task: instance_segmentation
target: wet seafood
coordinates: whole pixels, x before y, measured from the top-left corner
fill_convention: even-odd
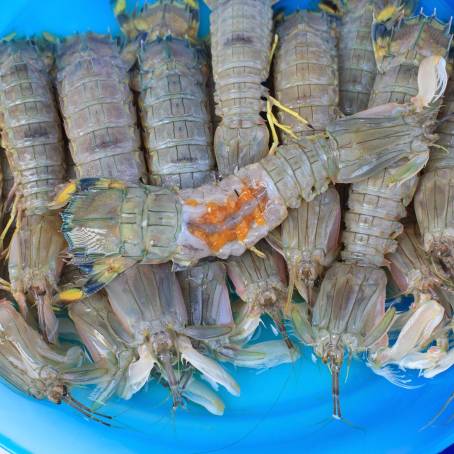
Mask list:
[[[416,307],[407,321],[400,330],[398,338],[391,347],[376,348],[371,357],[374,366],[382,367],[391,363],[404,364],[410,355],[417,352],[427,346],[432,339],[434,330],[441,324],[444,316],[444,309],[437,301],[428,299],[425,300],[421,299],[419,303]],[[407,367],[409,367],[409,363],[406,363]]]
[[[129,78],[127,64],[121,59],[118,45],[111,37],[88,33],[67,38],[61,45],[57,58],[57,89],[66,133],[68,137],[71,155],[76,165],[76,173],[79,178],[98,177],[121,178],[126,181],[136,182],[144,177],[145,170],[131,93],[128,86]]]
[[[294,116],[289,115],[284,111],[279,111],[279,119],[282,124],[291,127],[293,133],[296,137],[323,131],[329,122],[336,119],[338,115],[338,66],[336,40],[334,30],[334,24],[327,14],[323,13],[304,11],[299,11],[284,19],[277,29],[279,39],[274,62],[274,86],[276,97],[282,104],[296,112],[313,127],[313,132]],[[292,142],[292,136],[283,134],[281,138],[283,143]]]
[[[2,142],[14,177],[16,189],[16,198],[12,216],[17,213],[16,229],[10,244],[9,263],[9,273],[12,293],[19,305],[23,315],[27,316],[28,311],[26,299],[36,304],[40,327],[48,341],[55,342],[57,330],[57,320],[51,308],[52,295],[55,291],[62,264],[60,255],[64,247],[64,240],[59,231],[58,216],[48,210],[48,203],[54,198],[56,186],[62,183],[65,175],[64,152],[61,125],[52,90],[47,54],[43,53],[33,41],[1,41],[0,46],[0,120],[2,132]]]
[[[198,6],[191,0],[158,0],[128,17],[124,0],[112,4],[127,40],[123,45],[109,37],[90,33],[53,41],[58,51],[56,84],[72,158],[65,156],[55,112],[48,83],[49,56],[35,41],[0,42],[0,123],[15,182],[1,212],[13,211],[1,236],[6,257],[9,232],[18,213],[15,238],[22,234],[22,251],[13,242],[11,252],[12,287],[0,280],[0,290],[17,296],[22,313],[27,316],[26,302],[38,301],[38,317],[45,339],[35,329],[34,317],[23,318],[11,302],[0,300],[0,375],[18,389],[40,399],[66,403],[99,424],[112,425],[112,418],[96,411],[114,395],[127,400],[154,379],[168,387],[174,408],[193,402],[220,416],[225,405],[201,379],[239,395],[239,385],[217,361],[227,361],[236,366],[262,369],[297,360],[298,354],[285,329],[291,316],[295,334],[327,364],[332,375],[333,417],[342,418],[339,393],[343,360],[362,354],[374,372],[403,387],[410,387],[393,370],[416,369],[428,379],[454,365],[454,352],[449,345],[453,327],[454,295],[448,184],[439,189],[441,179],[450,182],[452,137],[452,86],[437,129],[442,138],[437,142],[434,119],[447,83],[446,55],[450,45],[449,25],[422,15],[406,19],[397,3],[375,13],[371,42],[365,35],[371,21],[372,1],[350,0],[341,33],[341,102],[349,117],[337,119],[338,89],[335,43],[331,17],[338,2],[321,2],[322,13],[297,12],[281,22],[271,51],[271,0],[211,0],[217,110],[222,119],[214,140],[222,179],[216,183],[212,149],[207,59],[197,44]],[[58,282],[58,300],[68,302],[69,321],[63,317],[59,331],[50,301],[57,288],[62,256],[31,243],[32,257],[26,257],[29,238],[21,232],[38,222],[37,240],[44,241],[57,227],[55,209],[65,206],[62,229],[72,262]],[[385,310],[386,265],[403,293],[414,293],[415,301],[407,311]],[[341,213],[338,193],[332,183],[353,183],[345,223],[343,258],[324,273],[337,256]],[[284,339],[255,343],[262,314],[269,315]],[[260,83],[266,77],[276,49],[275,100]],[[88,407],[71,395],[74,386],[96,385]],[[63,181],[63,162],[76,169],[73,181],[61,187],[49,207],[56,185]],[[400,223],[415,192],[420,235],[413,220]],[[146,150],[142,153],[130,83],[133,87]],[[378,71],[368,111],[364,109],[374,76],[373,47]],[[269,137],[262,115],[265,101],[273,143],[268,153]],[[230,302],[226,271],[240,299]],[[294,285],[306,301],[291,304]],[[420,187],[417,174],[429,160],[429,149],[432,154]],[[86,346],[68,348],[67,340]],[[50,136],[50,143],[32,142]],[[64,242],[56,236],[59,251]]]
[[[214,381],[222,385],[234,395],[239,395],[239,387],[230,375],[226,372],[214,361],[196,351],[187,336],[202,340],[218,337],[229,332],[232,327],[202,326],[188,326],[188,319],[186,309],[180,289],[174,273],[170,273],[170,267],[166,264],[153,266],[139,266],[125,273],[125,279],[112,281],[106,288],[110,303],[119,320],[128,334],[138,346],[145,345],[150,361],[150,368],[156,367],[163,370],[169,384],[175,407],[179,404],[180,398],[177,379],[174,373],[173,366],[179,361],[180,357]]]
[[[409,224],[405,226],[403,233],[399,236],[396,250],[387,255],[391,275],[401,291],[405,294],[413,294],[417,302],[422,294],[428,294],[433,298],[437,300],[445,301],[446,308],[449,303],[444,292],[451,292],[453,288],[448,276],[444,271],[439,263],[428,254],[424,249],[421,237],[416,225]]]
[[[431,257],[431,272],[443,278],[443,285],[439,286],[438,293],[447,296],[440,301],[444,303],[445,313],[444,329],[436,336],[437,343],[425,349],[419,343],[397,362],[401,368],[418,369],[425,378],[432,378],[450,368],[454,363],[454,349],[450,348],[448,340],[452,333],[452,301],[454,301],[450,287],[453,275],[452,260],[452,228],[453,224],[452,207],[452,180],[453,166],[452,162],[454,125],[452,117],[452,112],[454,100],[454,86],[453,79],[449,80],[447,90],[437,129],[439,137],[437,144],[441,148],[435,147],[431,150],[431,157],[416,192],[414,205],[422,240],[422,247]],[[451,395],[434,420],[438,417],[452,399]],[[443,289],[448,282],[449,290]]]
[[[453,242],[454,214],[452,208],[453,194],[454,158],[454,120],[452,116],[454,105],[454,79],[450,79],[443,108],[440,114],[440,121],[436,132],[440,136],[437,144],[431,151],[431,156],[420,182],[415,198],[415,210],[424,245],[424,249],[436,259],[440,260],[444,269],[448,274],[450,278],[454,277]]]
[[[1,300],[0,305],[0,374],[2,378],[21,391],[37,399],[46,399],[57,404],[65,403],[92,420],[108,425],[111,418],[93,411],[77,400],[71,394],[71,387],[77,386],[101,383],[104,378],[105,370],[89,364],[83,364],[84,355],[81,349],[75,346],[65,349],[52,347],[45,343],[39,333],[30,327],[8,300]]]
[[[138,182],[145,174],[145,167],[140,151],[131,94],[128,87],[127,66],[120,57],[119,49],[115,41],[108,37],[89,34],[70,38],[62,45],[58,59],[59,70],[57,75],[60,100],[72,156],[77,165],[77,175],[86,177],[101,176],[122,178],[130,182]],[[120,295],[124,300],[124,310],[130,306],[137,297],[137,292],[142,291],[147,298],[140,301],[148,307],[142,309],[152,312],[161,300],[156,296],[158,291],[151,278],[154,276],[153,271],[135,267],[106,288],[111,305],[116,311],[121,323],[129,327],[135,321],[127,311],[119,311],[117,302]],[[178,403],[177,388],[178,384],[171,364],[167,361],[163,369],[167,378],[176,403]],[[173,284],[176,292],[180,290],[174,276],[167,269],[168,279],[161,279],[161,283]],[[161,304],[173,304],[173,296],[167,287],[167,294],[163,294],[161,298],[172,298]],[[71,300],[78,300],[80,295],[64,290]],[[153,343],[164,334],[152,332],[150,336]],[[170,319],[173,313],[169,315],[166,323],[173,324],[179,321]],[[136,289],[129,285],[131,281],[143,287]],[[126,367],[121,363],[117,368],[123,373]],[[174,348],[173,339],[168,339],[169,348]],[[158,315],[151,323],[158,323],[160,319]],[[155,361],[160,364],[160,357]]]
[[[215,137],[215,150],[220,173],[225,177],[236,169],[258,161],[268,149],[268,132],[259,115],[263,103],[259,97],[266,92],[260,82],[266,78],[269,67],[270,51],[262,46],[270,44],[271,32],[270,28],[271,2],[266,5],[260,5],[256,2],[221,1],[213,2],[212,27],[219,26],[224,29],[219,33],[215,32],[212,43],[212,53],[216,53],[214,67],[218,113],[223,117]],[[234,286],[241,299],[246,302],[235,321],[236,326],[229,338],[229,342],[241,345],[248,341],[259,324],[261,315],[267,313],[272,313],[274,322],[280,327],[288,345],[292,346],[281,323],[283,299],[276,295],[278,283],[280,278],[273,255],[264,244],[265,252],[253,249],[260,258],[247,253],[237,260],[227,261],[226,265]],[[221,356],[228,356],[234,354],[234,359],[238,365],[240,351],[232,345],[222,346]],[[257,25],[263,22],[261,30],[248,29],[250,25]],[[264,295],[259,295],[259,287]],[[255,60],[246,60],[254,56]],[[254,15],[253,10],[260,14]]]
[[[104,380],[92,394],[92,398],[97,406],[102,405],[114,394],[124,399],[129,399],[144,386],[150,378],[151,371],[160,363],[151,354],[146,343],[135,341],[139,335],[131,335],[127,327],[122,326],[115,315],[107,298],[101,292],[81,302],[74,303],[69,306],[69,315],[74,322],[78,332],[96,365],[105,369]],[[176,375],[175,379],[179,386],[179,393],[185,398],[203,406],[213,414],[223,414],[224,405],[216,394],[189,374],[183,382],[180,372],[176,371],[171,373]],[[145,326],[140,325],[140,334],[144,334]],[[168,383],[172,381],[164,375]],[[141,268],[149,270],[149,266]],[[160,373],[165,374],[165,370]]]
[[[224,264],[220,262],[209,262],[207,267],[196,266],[190,269],[192,274],[177,273],[188,308],[189,325],[186,329],[193,338],[200,337],[196,331],[202,326],[207,333],[211,331],[213,335],[205,339],[196,346],[199,351],[205,351],[220,360],[229,362],[237,366],[260,369],[274,367],[281,364],[295,361],[299,355],[289,338],[282,321],[283,303],[285,299],[285,266],[281,258],[270,250],[265,242],[258,246],[263,256],[247,251],[242,256],[229,259],[225,265],[232,283],[242,302],[235,305],[240,307],[232,318],[231,305],[226,285]],[[265,341],[246,346],[258,327],[263,314],[270,315],[284,338],[285,343],[280,340]],[[225,335],[220,335],[223,326]],[[196,272],[200,273],[198,280]]]
[[[429,158],[427,154],[423,159],[421,154],[404,170],[398,162],[387,164],[385,169],[363,180],[352,184],[345,221],[346,227],[342,238],[344,249],[341,254],[344,263],[336,263],[328,272],[323,282],[313,310],[312,326],[315,337],[303,338],[304,341],[315,346],[315,351],[324,359],[329,361],[333,380],[333,416],[341,417],[338,392],[339,374],[345,349],[354,352],[368,348],[374,350],[386,343],[385,335],[391,324],[394,316],[393,308],[385,312],[385,289],[387,281],[385,273],[380,267],[386,265],[385,255],[396,248],[395,238],[401,233],[402,227],[399,220],[405,216],[405,207],[410,203],[417,185],[416,168],[421,169],[418,160]],[[386,53],[376,48],[376,56],[381,74],[377,75],[369,106],[392,102],[412,102],[417,110],[436,102],[443,94],[447,77],[444,58],[451,42],[448,25],[439,23],[434,17],[419,16],[398,21],[392,30],[392,40],[389,42],[389,35],[379,36],[375,33],[375,40],[380,39],[380,45],[386,46]],[[294,308],[295,324],[301,324],[298,330],[301,334],[309,324],[309,315],[298,312],[300,308]],[[433,118],[437,109],[436,105],[428,108],[428,115]],[[358,336],[358,332],[368,336],[368,343]],[[428,118],[426,133],[431,133],[431,122]],[[369,331],[375,326],[372,337]],[[362,318],[354,316],[358,311]],[[396,144],[390,142],[391,149]]]
[[[390,363],[396,363],[403,368],[413,368],[420,362],[416,360],[415,354],[420,350],[425,349],[435,337],[440,350],[447,345],[447,334],[443,327],[449,319],[452,313],[451,303],[453,294],[452,286],[440,266],[424,251],[422,241],[416,226],[410,223],[399,237],[396,250],[387,256],[391,275],[403,293],[414,295],[415,301],[408,311],[399,314],[392,327],[392,331],[399,331],[398,337],[392,346],[381,349],[371,355],[374,367],[382,367]]]
[[[192,44],[196,37],[198,21],[198,9],[191,8],[185,0],[176,1],[161,0],[153,5],[147,5],[140,17],[156,25],[149,29],[146,39],[141,43],[138,59],[138,83],[140,115],[152,184],[170,187],[189,188],[198,186],[214,179],[214,158],[212,152],[212,132],[207,88],[209,71],[205,54],[202,49]],[[187,28],[181,27],[183,10],[186,14]],[[179,33],[193,31],[189,36]],[[167,28],[158,25],[162,23],[169,24]]]
[[[290,134],[282,134],[281,138],[284,144],[289,144],[303,136],[324,130],[329,123],[335,119],[338,113],[338,71],[337,52],[333,21],[326,13],[299,11],[284,19],[277,31],[280,38],[274,66],[274,84],[276,95],[279,101],[309,122],[313,130],[308,129],[306,125],[285,111],[280,111],[279,121],[292,129]],[[288,216],[282,224],[280,234],[278,228],[270,238],[270,242],[284,255],[290,274],[288,301],[289,306],[295,284],[303,297],[308,301],[313,301],[313,288],[316,281],[325,269],[334,259],[337,252],[340,223],[340,200],[336,189],[330,188],[326,193],[317,196],[312,200],[302,202],[299,208],[289,210]]]
[[[260,114],[265,110],[265,102],[262,98],[267,94],[267,90],[262,84],[268,77],[270,62],[272,34],[272,5],[275,0],[207,0],[207,4],[211,9],[210,21],[212,62],[215,91],[216,114],[221,118],[221,122],[216,129],[214,139],[214,148],[218,169],[221,175],[231,175],[236,169],[260,160],[268,153],[269,132]]]
[[[176,273],[184,298],[188,315],[188,324],[195,326],[203,326],[218,325],[228,327],[233,327],[233,321],[226,281],[226,271],[223,263],[219,262],[205,262]]]
[[[111,37],[91,34],[71,36],[61,45],[57,60],[57,89],[66,133],[69,139],[71,156],[76,165],[77,176],[86,178],[103,176],[123,179],[134,184],[145,178],[146,173],[144,160],[139,144],[139,137],[131,93],[129,89],[128,65],[120,58],[120,51],[116,42]],[[76,294],[72,300],[78,299]]]
[[[427,132],[426,122],[431,111],[416,112],[414,103],[404,105],[389,104],[338,120],[328,127],[328,135],[324,134],[301,138],[297,144],[280,146],[276,154],[242,169],[218,183],[176,192],[163,188],[144,186],[127,187],[125,183],[103,179],[89,179],[72,182],[63,188],[56,198],[55,206],[62,206],[71,201],[63,214],[63,230],[74,259],[74,263],[83,264],[89,275],[89,281],[79,295],[89,294],[104,286],[120,273],[137,262],[160,263],[170,260],[182,264],[192,264],[204,257],[215,255],[221,258],[241,254],[284,220],[287,215],[287,207],[297,208],[302,199],[310,200],[317,194],[325,191],[330,181],[349,182],[358,181],[397,161],[408,162],[409,155],[424,155],[423,163],[427,159],[428,147],[435,138]]]
[[[236,320],[236,326],[230,336],[231,341],[241,344],[245,343],[251,338],[259,324],[262,314],[269,314],[276,325],[280,330],[289,346],[290,342],[282,324],[283,312],[283,304],[286,292],[286,276],[285,265],[280,256],[273,252],[265,242],[260,242],[257,249],[266,257],[259,257],[255,253],[248,251],[238,257],[232,257],[227,262],[228,275],[234,286],[239,297],[246,303],[243,307],[240,315]]]
[[[366,109],[368,105],[371,92],[377,71],[371,33],[374,10],[378,12],[383,8],[383,0],[348,0],[341,21],[339,39],[339,108],[345,115],[350,115]],[[381,16],[376,19],[382,21]]]
[[[386,287],[386,279],[384,273],[381,269],[371,266],[358,266],[346,263],[335,263],[327,272],[322,284],[319,295],[313,308],[310,322],[308,315],[308,309],[305,305],[295,304],[292,309],[292,316],[296,332],[303,342],[314,347],[314,351],[329,367],[332,375],[333,417],[342,418],[339,396],[339,387],[340,373],[346,350],[350,357],[364,351],[381,342],[393,321],[395,312],[393,308],[385,312],[384,304]]]
[[[207,91],[209,70],[203,50],[195,45],[198,23],[198,9],[191,5],[185,0],[175,1],[161,0],[151,5],[146,5],[139,15],[121,19],[122,27],[129,38],[133,39],[138,30],[134,31],[130,23],[139,20],[148,24],[146,40],[141,43],[138,60],[138,81],[140,118],[143,129],[151,183],[166,187],[193,188],[214,179],[214,160],[212,152],[212,132]],[[183,289],[191,324],[201,326],[209,324],[233,325],[224,268],[220,263],[205,263],[176,273]]]
[[[139,91],[140,118],[143,128],[151,181],[156,184],[167,187],[192,188],[214,179],[214,160],[212,154],[212,135],[207,88],[208,67],[202,51],[194,45],[197,32],[198,9],[183,1],[160,0],[152,5],[146,5],[138,16],[123,17],[121,24],[129,39],[134,39],[135,32],[130,24],[140,17],[143,23],[148,22],[147,37],[141,44],[138,61],[139,73],[137,87]],[[182,288],[189,318],[188,323],[196,329],[203,329],[224,334],[232,329],[233,323],[224,264],[210,262],[195,265],[177,273],[178,280]],[[167,377],[174,379],[174,374],[166,370]],[[177,284],[173,276],[168,279]]]
[[[422,240],[416,226],[411,224],[405,226],[405,231],[399,236],[397,248],[393,253],[388,255],[391,274],[403,293],[412,293],[416,299],[409,310],[398,315],[391,329],[400,333],[392,346],[380,348],[371,355],[369,359],[374,368],[382,368],[388,364],[396,364],[403,369],[418,369],[423,370],[423,376],[429,376],[432,370],[436,370],[439,364],[448,362],[447,356],[449,343],[448,338],[450,329],[449,325],[452,315],[453,288],[448,276],[429,254],[424,250]],[[429,345],[436,339],[436,345]]]
[[[406,353],[397,358],[394,351],[381,353],[388,360],[388,355],[402,367],[424,369],[423,375],[427,377],[434,376],[448,367],[452,355],[448,350],[448,338],[452,316],[452,274],[450,264],[450,251],[449,242],[452,220],[450,205],[450,180],[453,128],[451,115],[454,99],[454,85],[451,78],[448,84],[443,106],[440,113],[440,120],[436,131],[439,136],[438,144],[431,151],[431,157],[417,189],[414,204],[421,235],[412,241],[417,244],[418,265],[411,263],[415,269],[410,275],[414,280],[406,279],[405,273],[409,267],[408,260],[403,262],[399,248],[391,259],[399,282],[408,283],[409,291],[413,291],[418,298],[418,292],[425,291],[430,297],[441,304],[445,311],[443,323],[444,328],[433,335],[438,342],[427,350],[423,348],[427,342],[420,342],[415,345],[410,344]],[[433,325],[434,318],[419,321],[419,329],[427,324]],[[406,256],[414,261],[415,253],[410,254],[406,246]],[[384,360],[381,356],[374,361]]]
[[[287,217],[281,225],[281,232],[275,231],[268,237],[268,241],[282,254],[286,261],[289,272],[289,282],[288,307],[290,303],[294,285],[298,290],[301,296],[312,305],[315,301],[316,297],[315,287],[324,270],[332,264],[336,257],[339,250],[339,237],[341,217],[341,211],[338,191],[332,187],[309,202],[303,201],[298,209],[289,209]]]

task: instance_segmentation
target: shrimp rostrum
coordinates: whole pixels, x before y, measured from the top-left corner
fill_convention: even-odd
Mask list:
[[[62,264],[61,252],[64,248],[64,240],[59,230],[58,216],[48,210],[48,203],[53,199],[56,186],[62,183],[65,175],[64,152],[61,125],[52,89],[48,60],[33,41],[2,41],[0,45],[0,120],[2,131],[2,140],[14,178],[17,191],[13,212],[17,214],[16,229],[10,244],[9,257],[9,271],[12,293],[19,305],[23,315],[27,316],[27,300],[36,303],[40,327],[48,341],[55,341],[57,330],[57,320],[51,308],[52,297],[56,287]]]

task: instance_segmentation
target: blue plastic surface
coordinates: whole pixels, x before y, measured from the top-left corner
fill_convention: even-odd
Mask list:
[[[341,402],[344,414],[352,424],[331,420],[331,380],[328,369],[319,362],[313,363],[309,349],[305,349],[303,357],[296,365],[280,367],[258,375],[254,370],[233,370],[242,390],[241,398],[235,398],[221,391],[226,407],[224,417],[216,417],[195,406],[172,415],[168,393],[159,384],[151,384],[128,402],[114,400],[103,410],[115,417],[115,428],[108,428],[87,420],[70,408],[37,401],[19,394],[0,383],[0,446],[15,453],[57,454],[106,453],[276,453],[323,452],[374,453],[437,453],[454,442],[454,423],[449,422],[450,408],[431,428],[420,430],[439,409],[454,389],[454,369],[432,380],[424,381],[413,375],[414,383],[424,385],[417,389],[407,390],[399,389],[374,374],[363,364],[353,360],[347,382],[341,382]],[[90,30],[98,32],[118,31],[108,0],[4,0],[1,5],[0,20],[0,36],[16,31],[20,34],[31,34],[47,31],[62,35]],[[454,11],[454,0],[422,0],[427,15],[436,7],[440,17],[447,19]],[[307,1],[283,0],[279,3],[289,10],[309,5]],[[208,29],[208,10],[204,6],[201,35]],[[80,390],[77,397],[86,398],[88,390]]]

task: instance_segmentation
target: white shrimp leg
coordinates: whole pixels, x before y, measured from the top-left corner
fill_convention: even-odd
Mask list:
[[[417,111],[421,112],[423,108],[427,107],[432,103],[437,101],[443,95],[447,85],[448,80],[448,76],[446,68],[446,63],[445,59],[438,55],[434,55],[424,58],[420,64],[418,74],[418,92],[417,96],[411,99],[415,106]]]
[[[192,345],[189,339],[183,336],[177,336],[176,343],[182,358],[191,364],[196,369],[209,378],[225,387],[232,395],[239,396],[240,392],[239,386],[230,374],[223,369],[218,363],[198,352]]]
[[[120,396],[125,399],[129,399],[145,385],[149,378],[150,374],[157,362],[156,358],[152,354],[146,344],[142,344],[138,348],[139,359],[131,363],[126,374],[125,379],[126,383]]]
[[[260,308],[253,304],[243,303],[240,308],[238,315],[235,321],[235,326],[229,337],[229,342],[241,345],[247,343],[255,333],[260,323],[262,314]]]
[[[189,400],[203,407],[212,414],[219,416],[223,415],[225,406],[223,402],[211,388],[193,377],[191,377],[185,386],[182,392],[182,395]]]
[[[454,349],[451,349],[439,360],[435,366],[424,371],[423,376],[426,378],[432,378],[450,368],[454,363]]]
[[[440,360],[446,355],[446,352],[442,349],[436,346],[432,346],[425,352],[414,352],[410,353],[402,358],[399,362],[399,366],[403,369],[408,369],[419,370],[423,371],[435,368]]]
[[[390,363],[397,363],[408,354],[421,348],[430,338],[434,330],[441,323],[444,313],[444,309],[440,304],[433,300],[429,300],[420,304],[414,313],[404,325],[396,341],[392,347],[383,349],[378,351],[373,359],[375,364],[381,367]]]
[[[269,341],[266,341],[255,344],[242,349],[243,351],[260,352],[264,356],[260,356],[248,358],[244,362],[242,357],[232,361],[234,365],[241,367],[245,367],[259,369],[268,369],[282,364],[295,362],[300,356],[299,352],[295,349],[289,349],[285,342],[281,340],[273,340]]]

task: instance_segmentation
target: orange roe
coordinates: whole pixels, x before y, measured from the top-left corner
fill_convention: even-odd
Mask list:
[[[255,225],[265,225],[264,211],[268,199],[263,186],[257,187],[244,186],[242,190],[237,196],[233,195],[223,204],[211,202],[206,204],[206,212],[200,218],[193,222],[188,227],[190,232],[208,245],[212,251],[217,252],[226,244],[233,241],[245,241],[250,230]],[[227,228],[223,228],[223,224],[230,218],[237,213],[247,204],[252,202],[255,206],[252,211],[239,218],[237,222],[232,226]],[[196,206],[200,203],[193,199],[188,199],[184,203],[191,206]],[[204,225],[214,226],[219,224],[218,228],[210,232],[205,229]]]

